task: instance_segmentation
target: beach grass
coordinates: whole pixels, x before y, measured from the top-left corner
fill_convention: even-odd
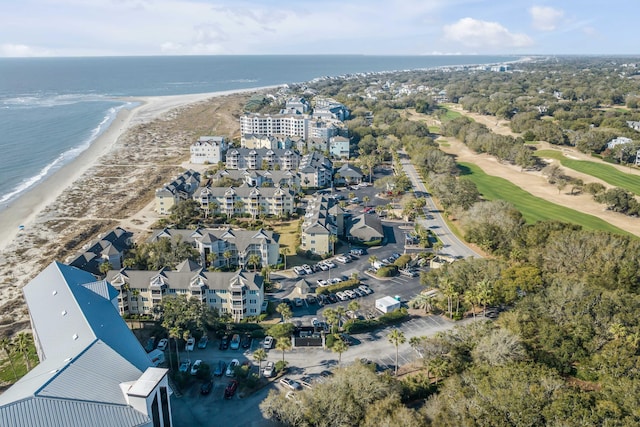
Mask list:
[[[479,167],[470,163],[460,163],[459,168],[464,176],[473,181],[484,198],[488,200],[504,200],[510,202],[520,211],[527,222],[532,223],[539,221],[553,220],[577,224],[586,229],[602,231],[624,235],[632,235],[618,228],[597,217],[558,205],[530,194],[505,179],[488,175]]]
[[[571,159],[566,157],[563,153],[553,150],[540,150],[534,153],[537,157],[544,158],[552,158],[560,162],[564,166],[579,172],[584,173],[604,181],[611,185],[622,188],[637,195],[640,195],[640,180],[638,176],[625,173],[612,166],[596,162]]]

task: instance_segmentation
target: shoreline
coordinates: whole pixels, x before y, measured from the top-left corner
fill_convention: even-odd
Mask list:
[[[108,127],[83,151],[79,155],[39,183],[14,200],[10,205],[0,211],[0,253],[6,250],[22,233],[33,225],[37,218],[46,208],[50,206],[90,169],[97,165],[100,158],[113,150],[122,135],[137,125],[158,119],[172,110],[185,107],[214,98],[270,89],[281,85],[195,94],[116,98],[128,102],[141,103],[132,108],[122,108]],[[20,229],[19,226],[24,226],[24,230]]]

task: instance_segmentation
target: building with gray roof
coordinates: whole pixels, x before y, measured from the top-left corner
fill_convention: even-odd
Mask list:
[[[248,214],[255,218],[260,215],[289,216],[295,211],[295,194],[291,188],[273,187],[252,187],[243,185],[239,187],[200,187],[193,196],[205,213],[218,214],[225,214],[229,217],[239,215]]]
[[[54,261],[23,288],[23,292],[29,309],[35,344],[40,363],[0,396],[0,425],[21,427],[58,426],[66,427],[85,426],[154,426],[168,427],[172,426],[167,370],[153,367],[149,357],[118,313],[117,304],[118,291],[106,281],[96,281],[90,273]]]
[[[199,265],[185,260],[174,270],[164,268],[158,271],[134,270],[127,268],[109,271],[106,278],[122,293],[121,309],[127,313],[134,314],[152,314],[154,307],[162,302],[167,296],[179,295],[189,298],[197,298],[222,314],[230,314],[235,321],[239,321],[248,316],[256,316],[261,313],[264,300],[263,277],[258,274],[241,270],[234,272],[209,272]]]
[[[73,266],[96,275],[100,275],[100,265],[107,261],[115,270],[121,268],[124,254],[125,251],[131,247],[132,243],[132,233],[120,227],[117,227],[105,234],[101,234],[97,239],[84,246],[83,250],[68,262],[69,265]]]
[[[177,229],[166,229],[154,231],[149,241],[156,241],[162,238],[179,239],[183,242],[187,242],[200,252],[201,258],[200,263],[205,266],[221,267],[228,265],[237,266],[241,268],[249,268],[249,258],[254,254],[259,256],[261,266],[278,264],[279,256],[279,235],[270,230],[245,230],[226,228],[199,228],[195,230]],[[228,260],[224,258],[225,251],[232,255]]]
[[[239,182],[238,186],[245,184],[254,187],[292,187],[296,188],[300,186],[300,178],[298,173],[292,170],[256,170],[234,169],[224,169],[219,171],[212,177],[211,186],[220,186],[220,181],[226,178],[235,181]]]
[[[243,148],[233,148],[227,151],[226,160],[226,169],[271,169],[294,170],[298,168],[300,161],[300,157],[299,153],[292,149],[275,149],[259,148],[255,149]]]
[[[334,198],[328,198],[322,195],[318,195],[308,203],[301,230],[301,249],[318,254],[324,254],[331,253],[333,248],[332,236],[338,237],[344,234],[344,210],[339,206]]]
[[[365,213],[351,219],[349,226],[349,233],[351,237],[366,243],[384,239],[384,230],[380,218],[375,214]]]
[[[198,188],[200,184],[200,173],[193,170],[188,170],[175,178],[172,182],[166,184],[161,188],[156,190],[155,198],[156,204],[156,211],[160,214],[164,215],[170,213],[172,207],[179,202],[185,200],[189,199]]]
[[[333,165],[332,161],[317,151],[312,151],[302,157],[298,171],[300,176],[301,184],[302,188],[324,188],[332,185],[333,179]]]

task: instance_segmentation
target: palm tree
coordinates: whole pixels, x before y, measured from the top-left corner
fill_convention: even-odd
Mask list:
[[[331,327],[331,331],[334,332],[334,327],[338,322],[338,317],[336,311],[332,308],[328,308],[324,310],[323,315],[326,321]]]
[[[336,235],[332,234],[330,234],[329,237],[329,241],[331,245],[332,251],[332,255],[335,255],[335,245],[338,240],[338,238]]]
[[[211,270],[215,269],[215,262],[218,257],[217,253],[212,251],[207,254],[206,260],[209,265],[209,269]]]
[[[452,318],[453,306],[453,297],[457,296],[457,293],[453,281],[450,277],[446,276],[442,281],[439,286],[444,295],[447,297],[447,311],[449,312],[450,318]]]
[[[182,331],[180,327],[176,326],[173,326],[169,331],[169,339],[173,338],[174,340],[176,350],[177,360],[178,366],[179,364],[179,357],[178,344],[178,340],[182,335]],[[171,361],[171,357],[169,355],[170,364],[170,368],[173,369]],[[170,346],[169,344],[169,348],[170,350]],[[177,370],[177,365],[176,368]]]
[[[14,375],[14,379],[17,380],[18,378],[12,356],[14,349],[14,347],[11,341],[7,337],[3,337],[0,341],[0,348],[4,351],[8,358]]]
[[[485,279],[477,283],[476,287],[478,288],[479,303],[483,305],[483,315],[486,315],[486,309],[487,305],[491,303],[493,299],[492,298],[492,285],[489,281]]]
[[[371,200],[369,196],[364,196],[363,199],[364,207],[366,207],[368,202]]]
[[[225,258],[227,265],[227,269],[231,268],[230,267],[230,260],[233,256],[233,254],[230,250],[226,250],[225,252],[224,250],[223,257]]]
[[[441,250],[442,250],[444,246],[442,242],[439,240],[433,244],[432,248],[436,256],[438,256],[440,251]]]
[[[109,271],[114,268],[113,267],[111,263],[107,261],[100,263],[99,269],[100,273],[104,276],[106,275],[108,271]]]
[[[287,255],[289,251],[289,248],[285,246],[284,248],[283,246],[281,253],[283,257],[284,264],[284,268],[286,271],[287,267]]]
[[[284,303],[280,303],[276,308],[276,310],[282,317],[282,319],[283,323],[284,323],[293,316],[292,310],[291,309],[288,304]]]
[[[285,360],[284,355],[285,357],[285,351],[291,350],[292,349],[292,345],[291,340],[289,337],[284,337],[282,338],[278,338],[275,348],[282,351],[282,359],[283,363]]]
[[[373,255],[371,255],[370,257],[369,255],[368,262],[373,266],[378,259],[377,256]]]
[[[336,316],[338,321],[338,326],[340,330],[341,324],[341,322],[342,318],[346,312],[346,311],[345,307],[341,306],[337,306],[335,309]]]
[[[413,298],[408,304],[413,308],[420,309],[424,309],[426,313],[430,312],[432,308],[431,302],[433,297],[424,293],[420,293]]]
[[[476,286],[469,288],[464,294],[464,299],[470,304],[472,308],[473,318],[476,319],[475,307],[481,303],[481,296],[478,288],[476,284]]]
[[[448,371],[448,364],[447,360],[441,357],[437,357],[429,361],[428,366],[431,371],[434,375],[435,379],[435,384],[437,385],[439,381],[439,378],[443,377]]]
[[[267,355],[266,351],[262,348],[260,348],[253,353],[253,359],[259,363],[259,377],[261,374],[261,362],[267,359]]]
[[[27,371],[31,369],[29,357],[29,352],[30,348],[33,343],[33,335],[23,332],[21,332],[14,338],[13,343],[16,349],[21,352],[24,358]]]
[[[354,300],[353,300],[348,303],[347,308],[348,310],[356,312],[360,307],[360,305],[358,301]]]
[[[239,200],[233,203],[234,211],[238,211],[239,214],[241,212],[243,208],[245,204],[245,203]]]
[[[257,268],[257,265],[261,263],[262,260],[260,255],[253,253],[248,258],[247,264],[249,265],[253,265],[253,271],[255,272]]]
[[[394,328],[387,336],[389,340],[396,348],[395,367],[395,371],[394,375],[397,376],[398,367],[399,345],[406,342],[406,338],[403,333],[398,328]]]
[[[343,352],[347,351],[349,347],[348,346],[345,342],[340,339],[334,342],[332,349],[332,351],[333,351],[339,354],[339,367],[341,364],[341,356]]]

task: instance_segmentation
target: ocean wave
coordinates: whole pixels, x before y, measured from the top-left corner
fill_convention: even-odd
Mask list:
[[[30,189],[54,172],[70,162],[89,147],[109,126],[115,119],[119,111],[125,108],[130,108],[135,104],[130,102],[121,105],[109,108],[100,123],[90,131],[89,136],[77,146],[73,147],[62,153],[50,163],[45,166],[35,175],[24,180],[8,193],[0,196],[0,205],[1,205],[17,197]]]
[[[36,108],[47,108],[74,104],[84,102],[92,102],[110,100],[106,95],[94,94],[25,94],[21,96],[7,98],[0,100],[0,104],[5,108],[25,109]]]

